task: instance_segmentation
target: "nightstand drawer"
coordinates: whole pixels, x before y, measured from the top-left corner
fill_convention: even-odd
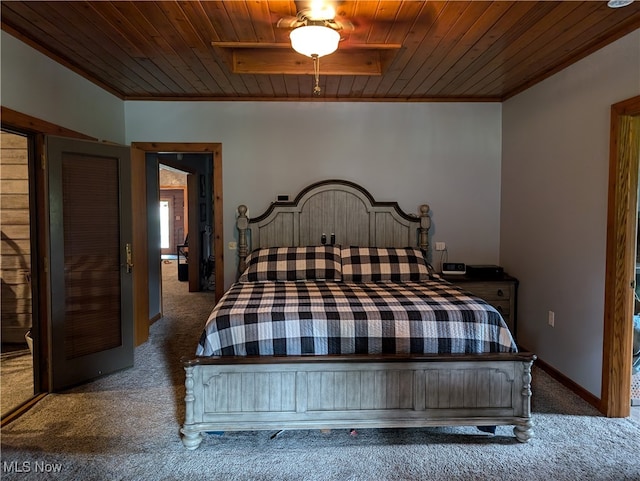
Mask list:
[[[481,283],[470,282],[459,285],[464,289],[471,292],[475,295],[489,301],[495,301],[510,300],[512,296],[512,284],[508,283],[500,283],[496,282],[492,283]]]
[[[489,304],[496,308],[505,319],[511,316],[511,303],[509,300],[503,301],[495,301],[489,300],[485,298]]]
[[[478,278],[467,276],[443,276],[444,279],[454,284],[475,296],[483,299],[498,310],[504,319],[515,339],[517,323],[516,319],[517,305],[517,292],[518,280],[506,274],[499,278]]]

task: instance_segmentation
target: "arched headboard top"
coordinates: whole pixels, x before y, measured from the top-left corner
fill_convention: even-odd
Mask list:
[[[238,250],[240,271],[244,270],[244,261],[249,251],[261,247],[288,247],[333,244],[379,247],[402,247],[413,246],[428,251],[428,231],[430,226],[429,205],[420,205],[417,215],[405,213],[396,202],[379,202],[364,188],[350,181],[332,179],[311,184],[300,192],[293,201],[274,201],[264,213],[252,219],[246,217],[247,207],[243,205],[238,207],[237,227],[239,232]]]
[[[339,179],[330,179],[311,184],[300,191],[292,201],[280,201],[272,202],[265,212],[251,220],[252,223],[261,223],[267,219],[277,208],[286,207],[296,207],[303,206],[308,199],[319,193],[338,190],[350,191],[365,201],[367,205],[381,207],[390,207],[394,209],[399,216],[411,221],[415,220],[416,214],[410,214],[406,213],[402,210],[397,202],[382,202],[376,201],[372,195],[363,187],[353,182]]]

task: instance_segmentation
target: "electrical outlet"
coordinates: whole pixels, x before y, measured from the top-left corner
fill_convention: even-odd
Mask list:
[[[548,325],[552,327],[555,327],[555,315],[554,311],[548,311]]]
[[[229,242],[228,245],[229,250],[236,250],[237,248],[237,243],[232,241],[233,242]]]
[[[435,250],[438,251],[442,251],[446,250],[446,243],[444,242],[435,242]]]

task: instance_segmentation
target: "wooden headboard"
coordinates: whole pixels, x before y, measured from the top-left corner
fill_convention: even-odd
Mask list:
[[[288,247],[330,244],[377,247],[417,247],[428,252],[428,232],[430,225],[429,206],[424,204],[419,207],[419,215],[405,213],[396,202],[378,202],[361,186],[345,180],[326,180],[311,185],[302,190],[293,201],[274,201],[263,214],[250,220],[246,215],[248,209],[244,204],[238,207],[237,227],[239,232],[238,249],[240,273],[245,269],[245,260],[250,250],[262,247]]]

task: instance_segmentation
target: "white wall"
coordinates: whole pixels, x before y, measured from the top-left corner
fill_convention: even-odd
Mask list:
[[[546,362],[598,397],[601,392],[608,178],[610,108],[612,104],[640,94],[640,29],[503,103],[501,235],[500,259],[505,268],[519,278],[518,340]],[[555,312],[555,328],[550,327],[547,322],[549,309]]]
[[[235,239],[235,214],[237,205],[244,203],[250,207],[249,215],[260,215],[278,193],[294,195],[310,183],[330,178],[346,179],[362,184],[378,201],[397,200],[405,211],[416,214],[421,203],[429,203],[432,209],[433,239],[448,243],[449,259],[470,263],[498,263],[499,244],[501,133],[501,105],[496,103],[405,103],[181,102],[157,102],[129,101],[125,107],[128,143],[138,141],[221,142],[223,154],[224,244]],[[235,252],[225,250],[225,279],[228,286],[234,278],[236,261]]]
[[[3,106],[17,111],[99,139],[119,143],[124,143],[124,102],[106,91],[59,64],[2,30],[0,37],[0,60],[1,64],[0,101]]]

